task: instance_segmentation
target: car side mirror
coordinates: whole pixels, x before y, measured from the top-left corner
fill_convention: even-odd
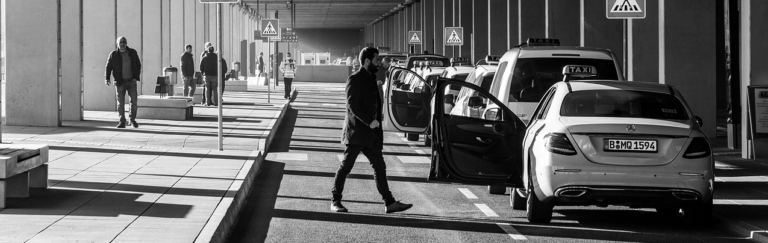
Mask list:
[[[697,123],[700,126],[698,127],[703,127],[703,121],[699,116],[695,116],[695,119]]]
[[[469,96],[468,105],[470,107],[481,107],[484,105],[483,98],[478,96],[471,96],[470,98]]]
[[[485,111],[484,118],[486,120],[498,121],[502,121],[503,120],[501,108],[492,108]]]
[[[444,100],[443,100],[445,104],[455,105],[454,104],[454,99],[455,99],[453,94],[447,94],[444,96]]]

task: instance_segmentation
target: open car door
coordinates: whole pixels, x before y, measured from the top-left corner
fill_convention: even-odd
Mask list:
[[[432,159],[429,180],[434,181],[456,182],[465,184],[494,185],[512,187],[522,187],[522,170],[523,166],[522,144],[526,129],[525,124],[498,100],[480,87],[469,83],[444,79],[439,79],[435,91],[435,102],[434,117],[431,130],[432,144]],[[460,94],[467,96],[463,97],[467,102],[452,104],[452,99],[445,99],[448,89],[460,87]],[[454,112],[446,111],[447,108],[453,110],[458,108],[462,112]]]
[[[417,133],[424,133],[427,129],[430,121],[431,109],[432,88],[418,75],[413,71],[397,67],[389,68],[390,74],[384,88],[384,104],[383,108],[384,118],[382,123],[383,131]]]

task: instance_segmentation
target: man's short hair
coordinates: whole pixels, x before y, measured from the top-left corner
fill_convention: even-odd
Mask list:
[[[379,54],[379,50],[373,47],[364,47],[360,52],[358,60],[359,60],[361,65],[364,64],[364,60],[366,59],[370,59],[372,63],[373,61],[373,59],[376,54]]]
[[[215,50],[213,46],[208,46],[207,50],[208,50],[209,53],[214,53],[214,49]]]
[[[212,43],[210,42],[206,42],[205,45],[205,49],[206,49],[211,46],[212,46]]]
[[[263,52],[260,52],[259,55],[263,55]]]
[[[121,36],[116,39],[116,45],[117,43],[119,46],[119,42],[124,39],[125,39],[127,43],[127,38],[123,37],[125,36]]]
[[[192,47],[192,45],[188,44],[185,46],[185,49],[191,49]]]

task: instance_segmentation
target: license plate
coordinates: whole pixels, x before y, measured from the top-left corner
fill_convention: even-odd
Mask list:
[[[604,151],[624,151],[647,152],[657,152],[657,140],[636,140],[614,139],[605,139]]]

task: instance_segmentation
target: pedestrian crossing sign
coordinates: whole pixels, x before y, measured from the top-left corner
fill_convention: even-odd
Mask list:
[[[264,37],[280,37],[278,30],[279,30],[279,20],[277,19],[262,19],[261,22],[261,36]]]
[[[446,46],[459,46],[463,45],[463,28],[461,27],[445,27],[444,36],[444,41]]]
[[[422,32],[420,31],[409,31],[408,34],[408,44],[422,44],[422,40],[421,42],[422,36]]]
[[[606,0],[606,17],[609,19],[641,19],[645,18],[646,14],[646,7],[645,0]]]

